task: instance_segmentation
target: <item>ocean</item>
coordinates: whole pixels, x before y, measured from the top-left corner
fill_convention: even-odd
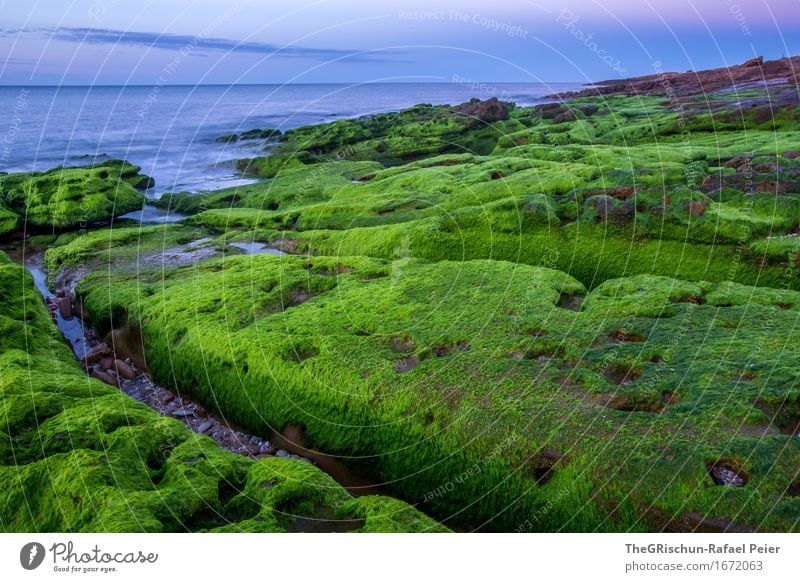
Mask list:
[[[420,103],[457,104],[474,97],[485,99],[494,96],[523,106],[538,103],[546,94],[578,88],[579,84],[510,84],[425,83],[417,84],[330,84],[199,86],[0,87],[0,171],[11,172],[49,169],[60,165],[75,166],[110,159],[126,159],[154,178],[155,186],[147,194],[152,199],[170,191],[197,192],[242,184],[250,182],[236,173],[235,159],[259,155],[261,146],[256,140],[222,144],[215,141],[218,136],[258,128],[277,128],[283,131],[300,126],[401,109]]]

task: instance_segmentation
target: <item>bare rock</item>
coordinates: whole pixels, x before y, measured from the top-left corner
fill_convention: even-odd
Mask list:
[[[91,368],[89,372],[91,376],[110,385],[114,386],[118,386],[116,379],[106,372],[96,368]]]
[[[58,308],[61,315],[64,319],[71,319],[74,315],[72,307],[72,303],[70,298],[65,296],[58,299],[57,302]]]
[[[101,343],[94,347],[85,354],[84,360],[87,365],[91,365],[97,363],[107,356],[111,355],[112,351],[105,343]]]
[[[483,101],[476,99],[458,106],[455,108],[455,112],[465,116],[476,118],[483,122],[488,123],[500,120],[505,120],[509,118],[509,104],[498,100],[497,98],[493,98]]]
[[[116,359],[113,364],[116,369],[118,374],[123,378],[128,379],[133,379],[137,375],[134,369],[129,365],[120,359]]]
[[[700,201],[690,201],[688,205],[689,215],[693,217],[698,217],[704,214],[709,203],[707,200],[702,200]]]

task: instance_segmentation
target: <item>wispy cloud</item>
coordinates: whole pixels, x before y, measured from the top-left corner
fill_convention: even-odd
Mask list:
[[[15,37],[41,38],[83,44],[132,46],[168,50],[177,50],[186,49],[200,53],[208,51],[270,55],[279,58],[307,58],[325,61],[335,59],[359,62],[404,62],[398,56],[402,52],[395,50],[367,51],[275,45],[277,44],[177,34],[74,27],[60,27],[58,28],[34,28],[0,29],[0,36],[8,38]]]

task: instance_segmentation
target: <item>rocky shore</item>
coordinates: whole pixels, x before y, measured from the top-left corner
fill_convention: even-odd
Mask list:
[[[261,182],[206,193],[166,195],[158,205],[189,215],[177,224],[97,226],[78,233],[49,218],[54,234],[24,240],[44,247],[44,265],[56,290],[49,304],[55,320],[92,322],[71,373],[74,399],[86,397],[86,382],[121,407],[133,406],[144,429],[125,439],[122,420],[100,422],[98,442],[68,449],[61,420],[35,426],[30,403],[4,409],[10,427],[0,476],[29,475],[46,453],[108,458],[109,465],[133,463],[127,445],[157,450],[175,434],[189,451],[129,471],[132,486],[99,502],[110,509],[114,495],[144,495],[140,479],[177,502],[175,475],[200,484],[224,522],[189,503],[181,515],[187,530],[307,531],[314,516],[337,517],[329,530],[388,531],[438,530],[525,531],[797,531],[800,515],[800,360],[797,353],[800,300],[800,116],[794,58],[709,71],[665,74],[600,84],[556,102],[526,108],[492,99],[451,106],[418,105],[403,111],[292,129],[271,144],[269,154],[237,162]],[[0,498],[0,513],[11,528],[33,528],[12,506],[34,482],[23,479],[22,489]],[[51,524],[55,530],[100,527],[84,515],[84,499],[70,490],[76,518]],[[234,493],[195,465],[212,458],[237,485]],[[147,528],[174,531],[180,526],[157,509]],[[42,380],[36,407],[63,400]],[[3,343],[5,358],[27,340],[15,334]],[[379,494],[351,497],[348,470],[360,477],[358,491]],[[47,344],[49,319],[26,345]],[[104,529],[136,530],[133,516]],[[111,439],[121,447],[108,454],[101,445]],[[69,171],[93,177],[97,166]],[[12,381],[3,396],[21,396]],[[6,184],[33,178],[11,175]],[[25,319],[19,308],[9,321]]]

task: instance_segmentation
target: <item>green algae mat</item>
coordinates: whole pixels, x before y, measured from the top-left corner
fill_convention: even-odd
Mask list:
[[[368,496],[355,499],[325,473],[302,460],[277,458],[255,461],[220,449],[210,438],[194,434],[176,419],[164,417],[115,388],[86,376],[54,326],[30,275],[0,252],[0,366],[2,382],[0,386],[0,530],[7,532],[37,531],[112,532],[236,531],[261,532],[346,530],[350,531],[444,531],[443,527],[401,501],[389,497]]]
[[[358,531],[792,531],[800,530],[800,112],[795,99],[765,115],[771,95],[760,89],[681,98],[608,96],[526,108],[491,100],[453,107],[422,105],[404,111],[289,130],[275,137],[270,154],[239,161],[239,168],[262,179],[256,184],[206,193],[165,195],[157,204],[192,216],[175,225],[143,226],[124,223],[42,239],[51,280],[80,277],[74,301],[99,332],[137,329],[149,373],[173,391],[191,395],[259,436],[299,430],[304,448],[333,457],[385,487],[390,496],[352,497],[320,469],[302,461],[276,458],[256,462],[234,455],[85,375],[73,361],[20,268],[4,263],[4,438],[1,525],[9,531],[34,529],[136,531],[293,531],[315,518],[351,522]],[[0,220],[18,230],[19,195],[35,177],[10,175]],[[240,254],[245,242],[257,242],[288,255]]]

